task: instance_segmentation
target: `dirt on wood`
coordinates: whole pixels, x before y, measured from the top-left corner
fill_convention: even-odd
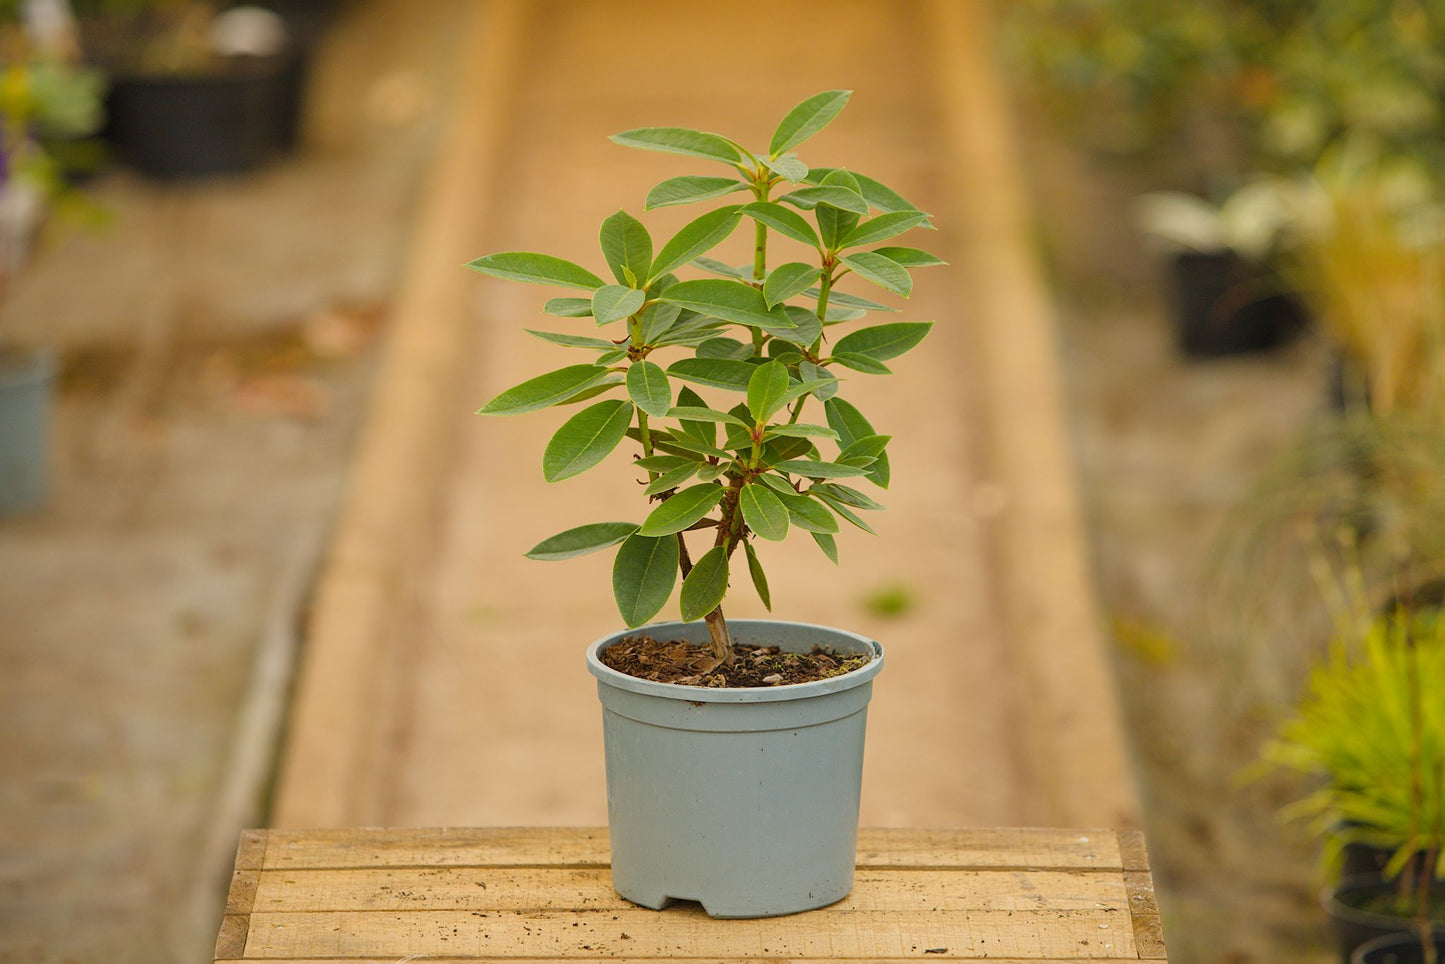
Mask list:
[[[733,645],[733,665],[724,665],[709,647],[678,640],[659,641],[645,634],[626,637],[601,651],[599,658],[608,667],[636,678],[668,683],[719,688],[769,687],[812,682],[838,676],[862,668],[871,660],[867,655],[845,656],[814,647],[810,653],[783,652],[776,646],[756,648],[740,645]]]

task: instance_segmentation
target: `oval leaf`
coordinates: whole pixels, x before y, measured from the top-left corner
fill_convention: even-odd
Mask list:
[[[781,307],[770,307],[759,289],[741,282],[718,278],[708,278],[681,282],[667,289],[660,298],[664,303],[675,304],[707,316],[745,325],[790,328],[794,327],[792,320]]]
[[[651,537],[667,535],[682,531],[706,516],[721,499],[724,493],[723,487],[714,484],[698,484],[682,490],[656,507],[640,527],[638,534]]]
[[[779,495],[780,500],[787,509],[791,519],[800,528],[810,532],[827,534],[839,532],[840,527],[834,515],[822,504],[807,496],[792,492]]]
[[[806,459],[794,459],[777,462],[772,467],[777,470],[813,479],[842,478],[862,476],[866,474],[866,468]]]
[[[683,358],[668,366],[667,373],[688,382],[731,391],[745,392],[756,366],[743,361],[724,359],[700,358]]]
[[[549,255],[526,252],[504,252],[481,257],[468,263],[466,267],[492,277],[541,284],[549,284],[583,289],[591,291],[603,285],[603,280],[575,263]]]
[[[643,490],[643,495],[652,495],[668,491],[677,487],[694,475],[700,466],[696,463],[688,463],[663,473],[659,478],[649,483]]]
[[[714,160],[729,164],[737,164],[743,159],[737,148],[725,138],[714,134],[684,128],[657,127],[635,129],[612,135],[610,139],[619,145]]]
[[[894,237],[918,226],[927,225],[930,215],[914,210],[881,214],[859,224],[840,241],[839,248],[845,248],[874,243]]]
[[[765,573],[750,542],[745,542],[744,546],[751,578],[756,591],[765,608],[771,611],[771,605],[770,592]]]
[[[543,311],[548,314],[560,317],[590,317],[592,313],[591,300],[586,298],[567,298],[551,298],[545,303]]]
[[[794,154],[789,154],[773,159],[765,159],[763,162],[765,166],[776,174],[793,183],[801,182],[807,175],[809,167]]]
[[[757,536],[773,541],[780,541],[787,536],[789,515],[787,509],[776,493],[765,485],[750,483],[743,486],[739,498],[739,504],[744,520]]]
[[[612,573],[614,596],[625,625],[630,628],[639,626],[650,620],[665,604],[676,582],[679,558],[679,545],[676,536],[653,538],[633,534],[624,541],[616,556]]]
[[[531,379],[501,393],[480,409],[477,414],[496,415],[513,415],[537,410],[563,402],[607,378],[610,374],[607,369],[593,365],[576,365],[566,367]]]
[[[769,361],[757,367],[750,378],[747,393],[747,407],[758,424],[764,424],[784,403],[789,386],[789,376],[786,367],[776,361]]]
[[[861,277],[887,290],[906,297],[912,292],[912,280],[907,270],[900,265],[884,256],[870,250],[842,256],[839,260],[846,264]]]
[[[825,400],[825,413],[828,424],[837,432],[840,446],[844,448],[863,438],[877,434],[872,426],[856,407],[842,398],[834,397]],[[888,457],[885,452],[868,468],[867,477],[881,488],[888,488],[891,472]]]
[[[557,333],[530,329],[524,329],[528,333],[545,341],[569,347],[597,349],[608,351],[615,350],[618,346],[614,343],[605,339],[561,333]]]
[[[808,98],[789,111],[775,131],[770,142],[770,156],[776,157],[798,145],[824,128],[845,106],[851,96],[852,90],[828,90]]]
[[[619,210],[602,222],[599,237],[602,252],[618,283],[630,287],[639,287],[641,281],[649,276],[652,254],[652,242],[649,234],[642,223],[624,211]]]
[[[564,531],[542,541],[525,554],[529,558],[546,561],[559,561],[587,554],[621,542],[636,531],[638,527],[635,523],[617,522],[606,522],[585,525]]]
[[[748,184],[735,178],[690,176],[680,176],[663,181],[652,188],[646,197],[644,209],[647,210],[710,199],[748,188]]]
[[[585,408],[573,416],[559,428],[546,447],[543,458],[543,477],[549,482],[555,482],[578,474],[594,466],[615,449],[625,435],[632,416],[633,407],[631,403],[621,400],[608,400]]]
[[[892,374],[891,369],[882,363],[863,354],[846,352],[835,352],[831,358],[832,362],[863,373],[879,375]]]
[[[717,209],[701,216],[683,227],[659,252],[648,274],[648,283],[692,261],[718,245],[732,233],[740,219],[739,206],[733,205]]]
[[[656,417],[663,417],[667,415],[672,403],[671,386],[662,368],[655,363],[644,359],[634,363],[629,367],[626,377],[626,386],[629,395],[637,407],[649,415]]]
[[[868,214],[868,205],[861,194],[840,185],[829,185],[805,188],[780,196],[778,202],[788,203],[805,210],[811,210],[819,204],[824,204],[860,215]]]
[[[592,302],[592,312],[599,326],[626,318],[640,310],[645,300],[645,295],[643,291],[620,285],[605,285],[595,291]]]
[[[835,354],[850,353],[861,354],[878,361],[884,361],[902,355],[917,345],[931,330],[933,322],[901,322],[881,325],[857,330],[840,339],[835,346]]]
[[[715,546],[699,559],[683,582],[680,594],[680,607],[682,618],[687,621],[697,620],[704,617],[721,604],[727,592],[729,573],[728,559],[724,546]]]
[[[776,203],[761,201],[748,204],[741,208],[740,212],[792,239],[816,248],[820,245],[817,234],[809,223],[795,212]]]
[[[860,191],[871,207],[882,212],[915,211],[917,207],[887,186],[868,176],[854,173],[852,176]],[[839,169],[829,168],[812,168],[805,180],[812,184],[821,184]]]
[[[806,290],[820,276],[820,268],[799,262],[790,262],[776,267],[769,274],[762,289],[766,304],[770,308],[795,296]]]
[[[814,532],[811,535],[819,547],[830,560],[836,564],[838,561],[838,556],[835,539],[831,535]]]
[[[880,254],[892,260],[905,267],[920,267],[940,265],[944,265],[948,263],[928,252],[917,248],[907,247],[884,247],[875,249],[874,253]]]

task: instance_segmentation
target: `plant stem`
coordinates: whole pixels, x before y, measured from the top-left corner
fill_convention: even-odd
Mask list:
[[[816,310],[816,314],[821,324],[825,318],[833,281],[832,274],[832,264],[825,258],[819,285],[819,293]],[[821,331],[810,350],[810,354],[816,358],[821,351],[823,336]]]
[[[724,547],[726,555],[730,558],[737,542],[738,536],[737,530],[741,523],[738,502],[743,481],[741,476],[734,476],[723,499],[721,519],[718,525],[714,545]],[[725,665],[731,666],[734,661],[731,641],[721,604],[705,616],[714,655]]]

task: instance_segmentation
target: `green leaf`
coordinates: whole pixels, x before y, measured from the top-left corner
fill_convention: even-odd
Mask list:
[[[845,478],[866,475],[866,470],[860,467],[822,461],[815,461],[807,459],[792,459],[774,463],[771,468],[812,479]]]
[[[700,558],[684,580],[680,594],[680,607],[682,618],[686,621],[693,621],[704,617],[722,603],[728,588],[729,571],[728,559],[725,547],[716,545]]]
[[[887,186],[868,176],[854,173],[853,176],[857,183],[860,191],[871,207],[883,212],[916,211],[917,207]],[[829,168],[811,168],[806,182],[821,185],[827,177],[839,169]]]
[[[831,510],[854,526],[870,534],[877,534],[868,524],[854,513],[845,505],[834,499],[830,499],[824,496],[820,496],[824,500]]]
[[[822,426],[803,423],[793,423],[789,424],[768,425],[763,438],[784,437],[795,437],[804,438],[821,437],[833,439],[838,439],[837,433],[833,429]]]
[[[567,530],[542,541],[525,554],[529,558],[546,561],[559,561],[587,554],[620,543],[639,528],[635,523],[619,522],[606,522],[585,525]]]
[[[773,473],[765,473],[756,477],[756,480],[766,484],[775,491],[786,496],[792,496],[797,495],[797,491],[787,479],[781,475]]]
[[[554,256],[527,252],[506,252],[484,256],[469,262],[466,266],[483,274],[501,279],[578,288],[591,291],[604,285],[602,280],[577,264]]]
[[[820,548],[828,558],[836,564],[838,563],[838,554],[836,546],[836,542],[831,535],[814,532],[811,535]]]
[[[682,309],[677,306],[654,303],[644,309],[641,319],[641,340],[644,345],[653,345],[678,322],[682,314]]]
[[[710,199],[748,188],[747,182],[733,178],[719,177],[681,176],[668,179],[654,186],[649,192],[645,200],[644,211],[658,208]]]
[[[838,434],[840,445],[845,447],[862,438],[878,434],[866,418],[852,404],[841,398],[833,397],[824,402],[827,422]],[[887,488],[890,480],[890,469],[887,454],[881,456],[868,470],[867,477],[881,488]]]
[[[599,326],[629,317],[641,308],[645,300],[645,295],[643,291],[619,285],[605,285],[595,291],[592,302],[592,312]]]
[[[752,347],[732,338],[719,336],[707,339],[698,345],[696,349],[696,357],[707,358],[719,358],[737,360],[743,360],[752,357]]]
[[[799,364],[799,374],[804,381],[817,381],[823,383],[811,393],[821,401],[826,401],[835,396],[838,390],[838,379],[826,369],[805,360]]]
[[[610,373],[604,368],[593,365],[575,365],[565,367],[528,380],[499,394],[480,409],[477,414],[496,415],[513,415],[538,410],[560,403],[607,378]]]
[[[609,372],[607,377],[601,381],[567,398],[557,405],[572,405],[591,399],[608,391],[622,383],[622,378],[614,373]],[[599,354],[599,359],[607,356]]]
[[[809,223],[797,213],[774,202],[757,201],[743,206],[740,212],[792,239],[816,248],[820,246],[817,234]],[[742,278],[748,277],[739,271],[736,276]]]
[[[733,391],[745,392],[755,369],[754,365],[742,361],[705,358],[683,358],[668,366],[667,373],[682,380],[710,387]]]
[[[546,302],[543,309],[545,313],[560,317],[590,317],[592,313],[591,299],[564,297],[551,299]]]
[[[745,325],[760,325],[781,328],[793,328],[792,321],[781,307],[769,308],[761,291],[744,283],[724,279],[708,278],[681,282],[668,289],[660,299],[665,303],[676,304],[708,316]]]
[[[638,283],[641,279],[648,278],[652,255],[652,240],[644,225],[625,211],[619,210],[603,221],[599,236],[602,252],[618,283],[631,287],[639,287]]]
[[[806,531],[825,534],[838,532],[840,528],[836,518],[825,506],[811,498],[795,493],[779,493],[780,500],[787,509],[793,522]]]
[[[672,390],[665,373],[656,363],[644,359],[633,363],[629,368],[626,377],[627,392],[637,407],[649,415],[656,417],[665,417],[672,404]]]
[[[698,440],[696,436],[690,436],[685,432],[681,434],[673,433],[668,436],[667,443],[680,451],[713,458],[731,460],[732,456],[714,445]],[[663,440],[655,438],[653,443],[659,448],[664,447]],[[684,423],[684,428],[691,424],[711,425],[715,423]]]
[[[708,463],[700,466],[697,475],[700,482],[712,482],[719,478],[726,470],[727,466],[724,464],[719,464]]]
[[[864,251],[840,257],[840,261],[846,264],[861,277],[885,289],[905,297],[910,295],[912,288],[912,280],[907,270],[900,265],[884,256],[870,251]]]
[[[764,460],[770,463],[775,463],[794,458],[811,457],[816,453],[816,446],[806,438],[797,438],[779,437],[767,441],[764,446]]]
[[[864,466],[870,465],[882,455],[892,436],[880,435],[865,436],[842,448],[836,460],[841,463]]]
[[[739,505],[745,522],[758,537],[779,542],[786,537],[788,529],[788,512],[778,495],[765,485],[750,483],[743,486],[739,495]]]
[[[790,344],[806,348],[812,345],[822,333],[823,327],[816,314],[810,310],[796,305],[785,305],[784,308],[795,325],[795,329],[770,330],[774,337]]]
[[[830,294],[830,306],[828,310],[829,319],[834,320],[834,306],[840,306],[867,311],[875,311],[896,312],[897,308],[879,303],[854,295],[834,289]],[[810,289],[803,294],[809,297],[816,298],[819,293],[817,289]]]
[[[614,343],[605,339],[561,333],[550,332],[528,329],[523,329],[529,333],[542,340],[569,347],[600,349],[610,351],[619,347]]]
[[[543,474],[547,482],[555,482],[578,474],[596,465],[617,447],[625,435],[633,410],[632,404],[622,400],[608,400],[585,408],[568,419],[553,436],[545,449],[543,459]]]
[[[657,255],[648,278],[649,284],[655,279],[689,263],[699,256],[714,248],[732,233],[740,218],[740,206],[730,205],[707,213],[690,222],[668,241]],[[671,294],[673,285],[664,294]]]
[[[874,243],[894,237],[916,227],[928,224],[930,216],[920,211],[904,211],[882,214],[860,223],[841,240],[839,249]]]
[[[784,396],[789,386],[789,376],[786,367],[775,361],[769,361],[757,367],[750,378],[747,393],[747,403],[749,410],[758,424],[765,423],[783,404]]]
[[[860,353],[840,352],[835,352],[830,360],[835,363],[862,373],[881,375],[891,374],[892,372],[886,365]]]
[[[633,465],[651,471],[665,472],[676,469],[688,464],[694,464],[693,460],[673,455],[654,455],[635,459]]]
[[[860,491],[845,485],[835,482],[815,484],[810,490],[821,497],[825,497],[846,505],[870,511],[876,511],[884,509],[883,505]]]
[[[710,418],[694,420],[682,419],[680,427],[684,434],[712,449],[716,448],[718,431],[716,420]],[[705,401],[689,387],[684,386],[678,393],[678,404],[680,408],[710,411]]]
[[[683,420],[715,422],[740,426],[746,428],[750,427],[745,422],[729,413],[706,407],[692,406],[679,406],[671,409],[666,413],[667,417]]]
[[[740,280],[747,281],[751,279],[751,265],[746,266],[747,270],[729,265],[708,257],[698,257],[693,262],[694,266],[712,273]],[[748,213],[746,205],[739,213]]]
[[[808,288],[820,276],[820,268],[800,262],[790,262],[778,266],[769,273],[762,290],[766,304],[770,308],[795,296]]]
[[[905,267],[920,267],[940,265],[944,265],[948,263],[928,252],[917,248],[907,247],[883,247],[874,250],[874,253],[883,255]]]
[[[861,214],[867,214],[867,204],[863,202],[863,212],[820,202],[815,211],[815,219],[818,223],[820,239],[829,251],[837,251],[841,241],[857,224]],[[849,192],[860,192],[859,182],[849,172],[840,169],[830,173],[816,190],[822,191],[840,188]],[[862,203],[862,196],[858,193],[857,198]]]
[[[801,182],[807,175],[809,169],[807,165],[791,153],[774,159],[764,159],[763,162],[766,167],[776,174],[793,183]]]
[[[867,203],[861,194],[837,185],[803,188],[778,197],[779,203],[788,203],[805,210],[811,210],[821,203],[860,215],[867,214],[868,210]]]
[[[668,491],[677,487],[694,475],[701,466],[697,463],[686,463],[681,466],[665,472],[656,480],[649,483],[643,490],[643,495],[652,495]]]
[[[722,498],[724,489],[716,484],[700,484],[684,489],[655,508],[640,527],[639,534],[646,536],[663,536],[682,531],[705,517]]]
[[[627,350],[619,347],[615,347],[610,350],[602,352],[594,361],[594,365],[605,366],[610,366],[614,363],[621,360],[627,356]],[[568,401],[574,401],[578,398],[574,397]]]
[[[835,355],[840,352],[858,353],[880,361],[900,356],[915,347],[930,332],[933,322],[901,322],[881,325],[857,330],[840,339],[835,346]]]
[[[736,166],[743,159],[737,148],[725,138],[718,135],[684,128],[657,127],[628,130],[611,136],[613,142],[624,146],[713,160]]]
[[[828,386],[832,383],[827,380],[820,380],[816,381],[802,381],[791,383],[782,396],[782,404],[788,404],[797,398],[813,392],[819,388]]]
[[[631,629],[648,622],[665,604],[676,582],[679,558],[679,540],[673,535],[656,538],[633,534],[624,541],[616,556],[612,573],[614,596],[625,625]]]
[[[757,556],[751,542],[743,542],[751,578],[756,591],[765,608],[771,611],[771,605],[770,592],[765,573]]]
[[[851,95],[851,90],[829,90],[810,97],[793,108],[782,120],[772,136],[769,149],[771,156],[776,157],[791,149],[820,131],[843,109]]]

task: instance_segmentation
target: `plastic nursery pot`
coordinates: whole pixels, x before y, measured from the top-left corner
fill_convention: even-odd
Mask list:
[[[631,677],[603,665],[599,651],[626,636],[646,633],[660,639],[707,643],[704,622],[658,624],[605,637],[588,648],[588,668],[597,679],[603,711],[613,885],[621,897],[656,910],[675,900],[697,900],[712,918],[771,917],[825,906],[847,896],[853,884],[866,714],[873,680],[884,664],[882,646],[861,636],[827,627],[763,620],[735,620],[728,623],[735,643],[805,653],[817,646],[847,655],[872,654],[874,659],[860,670],[829,679],[787,686],[722,689],[661,683]]]
[[[122,75],[113,79],[107,102],[107,135],[122,159],[144,174],[165,181],[244,172],[291,148],[295,144],[302,84],[306,76],[304,52],[295,50],[274,58],[236,58],[216,73],[196,75]]]
[[[1385,881],[1377,874],[1366,874],[1359,876],[1342,878],[1340,882],[1322,892],[1321,901],[1327,914],[1332,918],[1337,935],[1343,964],[1349,964],[1356,949],[1374,939],[1401,934],[1411,926],[1411,922],[1403,917],[1362,909],[1374,898],[1393,896],[1398,891],[1399,879]],[[1437,921],[1433,925],[1439,930],[1442,922]]]
[[[1349,964],[1421,964],[1424,958],[1418,935],[1398,933],[1374,939],[1358,947],[1350,959]],[[1432,938],[1440,960],[1445,961],[1445,934],[1437,932]]]
[[[1209,358],[1264,351],[1287,342],[1306,326],[1306,313],[1297,298],[1278,289],[1278,281],[1265,269],[1230,252],[1178,252],[1171,265],[1178,348],[1188,357]]]
[[[52,386],[56,370],[54,355],[45,351],[28,352],[0,350],[0,515],[12,514],[34,508],[44,501],[49,489],[49,446]]]

